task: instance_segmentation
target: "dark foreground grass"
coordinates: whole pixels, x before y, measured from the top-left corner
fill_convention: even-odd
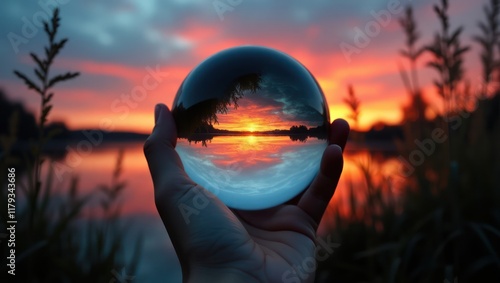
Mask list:
[[[56,9],[51,20],[43,25],[49,42],[44,49],[44,56],[30,54],[35,64],[34,72],[36,79],[32,79],[27,75],[15,70],[15,75],[40,97],[39,117],[37,121],[37,140],[30,141],[31,149],[23,154],[14,154],[12,149],[17,140],[18,113],[14,113],[9,122],[10,133],[1,137],[0,173],[7,175],[7,168],[14,168],[16,181],[15,198],[7,194],[15,192],[8,190],[7,178],[0,178],[1,191],[0,196],[0,231],[6,231],[8,220],[12,220],[7,212],[7,197],[15,200],[16,209],[15,246],[1,245],[3,262],[10,254],[11,248],[15,250],[15,277],[6,271],[13,270],[6,265],[0,267],[0,282],[114,282],[116,275],[125,270],[127,274],[134,274],[138,263],[142,241],[138,239],[134,247],[125,247],[124,238],[127,231],[121,219],[120,197],[126,185],[121,179],[121,166],[124,153],[119,151],[115,170],[112,174],[111,184],[101,186],[91,193],[85,195],[79,192],[78,176],[74,175],[63,180],[56,177],[54,166],[43,154],[44,146],[56,132],[47,132],[46,122],[52,109],[51,101],[54,97],[53,87],[59,83],[75,78],[79,74],[70,72],[50,77],[49,73],[54,60],[66,44],[67,39],[56,40],[60,22],[59,11]],[[124,252],[128,249],[131,258],[127,259]],[[42,176],[43,171],[47,172]]]
[[[476,38],[482,49],[480,56],[483,67],[483,84],[475,91],[464,79],[463,55],[468,51],[468,47],[460,45],[461,27],[450,31],[447,0],[434,7],[441,26],[430,45],[417,47],[419,36],[411,7],[400,22],[406,35],[406,46],[402,54],[410,62],[410,71],[401,68],[401,74],[408,92],[410,103],[404,107],[403,129],[406,137],[398,143],[400,157],[406,160],[398,174],[391,176],[378,176],[370,166],[360,165],[360,169],[364,178],[365,187],[351,187],[350,216],[343,218],[337,210],[334,229],[330,232],[339,239],[341,245],[329,259],[319,263],[316,282],[500,282],[500,91],[493,86],[495,75],[500,79],[497,49],[500,45],[498,38],[499,0],[492,0],[485,10],[485,20],[479,24],[481,32]],[[436,90],[442,99],[444,110],[431,118],[425,115],[432,109],[425,99],[418,85],[418,75],[415,67],[418,59],[426,51],[434,57],[428,65],[437,71]],[[364,194],[361,200],[357,197],[360,191]],[[440,133],[439,138],[432,138],[436,133]],[[425,145],[424,149],[416,144]]]

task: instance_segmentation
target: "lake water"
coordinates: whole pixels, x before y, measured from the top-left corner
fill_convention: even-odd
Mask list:
[[[64,173],[57,179],[59,187],[66,187],[72,174],[79,176],[79,186],[82,193],[88,193],[94,190],[99,184],[110,184],[113,170],[120,149],[124,149],[123,170],[122,178],[127,184],[122,198],[123,206],[122,210],[124,215],[131,223],[129,227],[132,235],[138,232],[144,235],[144,246],[140,265],[134,282],[181,282],[181,270],[168,236],[155,208],[153,193],[153,187],[146,161],[143,154],[143,142],[122,142],[104,144],[94,148],[91,153],[85,156],[81,156],[77,163],[73,159],[71,170]],[[331,207],[342,207],[341,213],[348,213],[346,206],[348,194],[348,185],[350,181],[357,188],[362,188],[355,193],[362,197],[363,182],[359,168],[359,164],[369,165],[377,172],[388,175],[395,174],[399,165],[396,158],[379,153],[370,153],[366,150],[351,150],[348,143],[345,153],[344,170],[336,192],[330,204]],[[227,162],[239,164],[239,168],[252,168],[254,162],[245,154],[255,154],[251,152],[269,146],[268,142],[254,138],[245,137],[247,144],[242,143],[238,155],[232,155],[228,152],[221,153],[220,164]],[[324,233],[328,228],[331,218],[326,214],[317,233]],[[222,149],[218,146],[218,141],[214,140],[207,148],[212,148],[213,153]],[[289,150],[299,145],[301,141],[291,144]],[[199,150],[202,145],[198,144],[190,149]],[[69,153],[66,158],[77,158]],[[305,142],[313,144],[315,143],[313,139]],[[271,161],[265,166],[271,166]],[[58,163],[69,162],[62,160]],[[248,152],[244,153],[246,147]]]

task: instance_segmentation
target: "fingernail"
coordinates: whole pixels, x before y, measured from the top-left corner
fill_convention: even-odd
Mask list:
[[[339,149],[342,154],[343,152],[343,151],[341,147],[339,145],[335,144],[331,144],[331,145],[328,146],[330,147],[334,147],[338,148],[338,151]]]

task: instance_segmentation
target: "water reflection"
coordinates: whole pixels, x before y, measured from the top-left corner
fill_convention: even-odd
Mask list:
[[[186,171],[193,180],[216,194],[222,200],[227,204],[234,207],[263,207],[276,205],[291,198],[308,186],[318,171],[321,157],[326,141],[312,138],[299,142],[294,142],[287,136],[246,135],[248,136],[217,136],[212,139],[209,146],[205,147],[199,143],[190,143],[185,140],[180,140],[177,145],[177,150],[182,159]]]
[[[127,184],[124,197],[124,205],[123,210],[125,214],[156,214],[152,182],[142,148],[144,142],[106,143],[97,148],[90,154],[81,159],[80,163],[61,179],[57,179],[59,187],[66,187],[71,173],[79,176],[82,193],[89,193],[98,185],[110,180],[116,160],[116,154],[120,148],[125,150],[123,169],[123,177]],[[190,144],[185,140],[179,140],[177,150],[196,150],[200,151],[213,150],[219,157],[215,163],[221,168],[255,167],[249,157],[257,156],[258,152],[262,153],[266,152],[260,160],[264,162],[265,169],[276,165],[278,155],[271,151],[282,146],[281,154],[287,157],[287,151],[293,151],[295,146],[299,146],[300,142],[292,142],[287,136],[234,136],[232,137],[216,137],[208,148],[202,148],[201,144]],[[348,180],[353,181],[357,187],[362,186],[362,175],[358,166],[359,162],[368,163],[385,175],[395,175],[400,165],[395,155],[389,153],[371,152],[367,150],[350,150],[350,144],[348,144],[344,156],[344,169],[331,206],[338,206],[340,201],[347,205]],[[238,140],[238,143],[234,143],[231,151],[220,148],[226,143],[232,141]],[[321,142],[314,138],[310,138],[305,142],[306,147]],[[301,156],[303,163],[314,163],[308,161],[309,157]],[[71,159],[70,154],[64,158]],[[220,179],[227,176],[220,175]],[[266,139],[265,143],[259,141]],[[232,159],[228,158],[232,155]]]
[[[80,177],[80,187],[83,194],[90,193],[98,185],[110,180],[116,160],[116,154],[119,148],[123,148],[125,152],[123,167],[123,177],[127,184],[123,201],[123,211],[126,217],[136,219],[130,227],[129,233],[133,235],[138,232],[143,232],[145,245],[137,275],[138,282],[152,282],[160,278],[169,282],[180,282],[181,272],[175,253],[170,241],[166,240],[168,236],[158,215],[154,202],[153,186],[146,161],[142,150],[143,142],[115,143],[104,144],[97,148],[90,154],[81,159],[81,163],[72,171]],[[356,164],[360,162],[371,162],[372,166],[388,174],[397,172],[399,164],[395,156],[374,153],[367,150],[351,151],[349,143],[344,156],[345,160],[343,173],[334,196],[320,226],[319,231],[331,231],[331,223],[335,212],[339,211],[346,216],[350,213],[348,195],[349,190],[348,179],[353,182],[360,198],[364,195],[361,190],[364,186],[362,176]],[[235,162],[241,166],[253,167],[252,162],[243,158],[243,153],[247,156],[252,156],[252,151],[267,152],[268,163],[264,166],[268,169],[274,165],[278,156],[268,152],[271,148],[265,144],[283,145],[281,153],[286,155],[287,151],[300,144],[292,141],[287,136],[275,137],[241,136],[230,138],[239,139],[239,143],[233,143],[234,147],[231,152]],[[224,138],[216,137],[208,148],[202,148],[201,144],[191,145],[191,150],[216,150],[218,144],[224,142]],[[225,167],[232,164],[228,153],[221,151],[225,158],[220,158],[217,166]],[[69,175],[61,180],[55,179],[55,186],[65,189]],[[319,140],[312,138],[308,138],[305,145],[313,144]],[[312,164],[307,157],[302,157],[303,162]],[[186,140],[180,142],[185,144],[181,147],[190,146]],[[258,141],[264,138],[269,139],[264,143]]]

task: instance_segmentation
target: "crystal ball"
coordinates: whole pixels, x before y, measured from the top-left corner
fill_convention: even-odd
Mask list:
[[[289,55],[273,49],[256,46],[243,46],[224,50],[206,59],[190,72],[181,84],[173,103],[172,112],[177,126],[178,138],[176,149],[180,156],[186,172],[192,180],[213,193],[229,207],[237,209],[254,210],[269,208],[289,201],[308,187],[318,172],[323,151],[328,146],[329,122],[328,106],[321,88],[309,70]]]

